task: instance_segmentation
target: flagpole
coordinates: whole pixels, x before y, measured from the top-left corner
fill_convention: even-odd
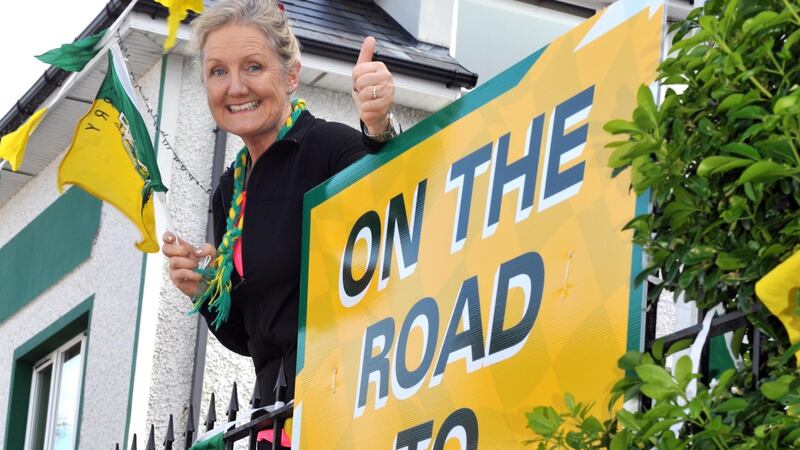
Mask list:
[[[164,211],[164,215],[166,223],[166,231],[171,233],[177,237],[178,236],[172,223],[170,214],[167,202],[165,193],[160,191],[156,191],[155,194],[156,199],[160,202],[162,206]]]
[[[101,50],[87,63],[85,67],[90,67],[94,66],[97,62],[105,56],[107,50],[116,39],[115,35],[122,22],[125,20],[139,0],[132,0],[130,3],[117,18],[108,28],[106,34],[101,41]],[[61,86],[55,95],[51,96],[50,100],[46,102],[45,106],[49,109],[62,100],[77,81],[85,71],[84,67],[84,70],[72,74]]]

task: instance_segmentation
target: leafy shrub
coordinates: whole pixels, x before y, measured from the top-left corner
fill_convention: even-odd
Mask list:
[[[619,399],[642,395],[655,401],[653,408],[641,412],[617,411],[604,423],[589,414],[592,406],[578,403],[567,394],[565,413],[549,407],[538,407],[528,414],[529,426],[537,436],[532,442],[540,448],[659,448],[788,448],[800,445],[800,380],[791,355],[795,352],[779,322],[764,308],[757,308],[754,283],[800,248],[800,4],[795,0],[712,0],[669,29],[675,33],[670,56],[661,63],[657,77],[663,85],[681,85],[685,90],[669,89],[658,107],[649,88],[641,87],[632,120],[614,120],[605,125],[606,131],[627,139],[609,144],[612,175],[632,169],[632,189],[638,194],[650,193],[652,212],[634,218],[625,228],[634,230],[633,240],[649,254],[649,265],[636,279],[639,284],[652,274],[664,281],[647,292],[651,307],[665,289],[676,294],[683,292],[703,310],[722,304],[727,311],[755,309],[748,320],[765,334],[766,378],[754,381],[744,330],[737,330],[735,346],[744,358],[745,369],[723,373],[713,388],[700,383],[687,358],[677,360],[674,377],[663,368],[666,353],[657,345],[648,353],[629,352],[619,362],[628,375],[613,387],[611,411]],[[688,386],[697,383],[696,397],[686,395]]]

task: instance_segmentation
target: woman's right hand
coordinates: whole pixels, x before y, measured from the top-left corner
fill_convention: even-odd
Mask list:
[[[203,244],[200,248],[196,249],[189,243],[177,237],[172,232],[165,232],[163,237],[162,253],[169,258],[169,262],[170,278],[173,283],[181,292],[190,297],[194,297],[202,278],[202,276],[194,271],[205,258],[209,255],[212,262],[216,256],[216,250],[211,244],[207,243]]]

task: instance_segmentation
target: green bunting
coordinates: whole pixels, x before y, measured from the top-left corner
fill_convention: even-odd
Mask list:
[[[224,450],[224,440],[223,442],[224,433],[220,433],[215,436],[205,440],[196,442],[189,450]]]
[[[94,48],[105,34],[107,30],[103,30],[98,33],[81,39],[69,44],[64,44],[35,57],[43,62],[60,68],[66,71],[73,72],[80,72],[85,66],[100,50]]]

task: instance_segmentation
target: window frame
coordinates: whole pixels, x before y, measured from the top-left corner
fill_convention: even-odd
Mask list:
[[[0,447],[19,449],[25,448],[30,396],[34,364],[69,340],[82,333],[86,333],[82,368],[81,388],[79,393],[76,437],[75,446],[80,447],[83,411],[87,382],[91,372],[87,363],[91,345],[92,316],[94,295],[90,296],[41,329],[15,348],[13,353],[10,382],[8,389],[8,402],[6,410],[6,423],[4,436],[0,436]]]
[[[78,345],[80,345],[77,364],[79,369],[78,378],[81,382],[80,391],[83,387],[83,376],[86,351],[87,332],[83,331],[67,341],[56,349],[39,360],[33,366],[25,436],[25,445],[24,450],[33,450],[33,427],[37,414],[36,408],[38,404],[37,399],[38,389],[40,381],[39,374],[48,367],[52,368],[45,422],[44,450],[52,450],[55,442],[55,435],[54,431],[59,403],[58,391],[60,386],[62,371],[66,352]],[[75,449],[78,433],[76,429],[69,447]],[[75,405],[74,417],[77,419],[80,413],[80,400]]]

